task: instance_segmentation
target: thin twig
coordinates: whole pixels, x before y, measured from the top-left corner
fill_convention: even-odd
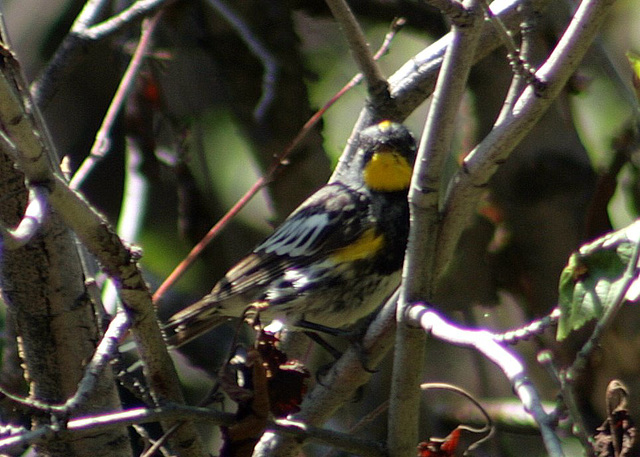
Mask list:
[[[330,9],[334,17],[339,23],[348,42],[353,57],[360,70],[363,74],[366,82],[369,95],[374,105],[385,105],[389,100],[388,84],[375,60],[360,26],[345,0],[325,0]]]
[[[572,434],[579,440],[587,457],[597,457],[593,446],[592,437],[585,422],[578,403],[578,400],[574,394],[573,382],[566,382],[566,376],[561,376],[560,378],[561,382],[562,402],[571,421],[572,425]]]
[[[164,295],[187,270],[211,241],[220,233],[221,229],[227,225],[249,202],[257,192],[258,192],[269,182],[267,177],[274,174],[268,171],[265,175],[259,178],[251,187],[234,205],[207,233],[177,266],[158,288],[153,295],[153,302],[157,303]],[[278,163],[277,169],[284,164]]]
[[[119,293],[124,307],[132,322],[132,331],[156,401],[165,402],[183,403],[184,399],[175,368],[168,353],[158,324],[148,288],[137,263],[138,257],[113,231],[102,215],[93,209],[80,195],[69,188],[65,179],[60,171],[58,162],[54,160],[55,153],[40,113],[30,99],[29,93],[19,91],[27,87],[20,72],[11,73],[12,55],[3,47],[5,62],[4,71],[0,72],[0,119],[7,134],[19,152],[16,162],[27,180],[47,187],[50,192],[49,201],[53,209],[84,245],[97,259],[104,271],[120,285]],[[179,429],[180,436],[172,437],[173,451],[187,455],[201,455],[201,443],[193,424],[187,424]]]
[[[177,422],[158,439],[154,441],[151,441],[152,445],[143,453],[142,453],[140,457],[150,457],[154,456],[157,451],[163,449],[163,447],[166,443],[168,439],[177,429],[177,428],[181,426],[182,422]]]
[[[483,405],[471,394],[464,389],[454,385],[445,383],[424,383],[420,385],[422,391],[431,390],[442,390],[460,395],[464,397],[468,400],[478,409],[485,420],[483,427],[479,429],[466,424],[462,424],[457,427],[476,434],[481,434],[485,433],[486,435],[477,440],[470,445],[465,452],[466,454],[476,448],[481,444],[490,439],[494,434],[495,430],[492,418]]]
[[[389,32],[386,34],[382,44],[376,53],[374,54],[373,59],[377,61],[385,54],[387,53],[393,39],[398,31],[406,24],[406,20],[403,18],[395,18],[391,25]],[[348,91],[360,83],[364,78],[364,73],[358,73],[325,104],[321,109],[317,111],[311,119],[321,116],[339,99]],[[302,130],[306,127],[306,123],[305,126]]]
[[[596,35],[598,30],[614,0],[584,0],[579,6],[566,31],[547,60],[536,73],[537,80],[542,82],[545,88],[528,86],[519,98],[512,111],[502,119],[473,151],[467,155],[461,168],[454,179],[456,184],[452,187],[447,199],[444,217],[440,227],[441,239],[438,248],[436,272],[444,271],[452,256],[460,236],[485,190],[488,181],[534,124],[538,121],[554,100],[562,91],[569,77],[573,74]]]
[[[88,39],[95,41],[103,39],[122,30],[125,26],[132,25],[148,16],[152,15],[162,8],[168,6],[176,0],[139,0],[134,3],[109,19],[86,28],[82,31],[82,35]]]
[[[426,332],[442,341],[459,346],[474,348],[500,368],[510,382],[515,392],[520,399],[525,409],[535,420],[539,426],[546,449],[550,456],[559,457],[564,455],[558,436],[553,429],[552,424],[543,408],[538,394],[527,376],[523,365],[513,353],[496,342],[492,333],[485,330],[475,330],[462,328],[449,323],[438,314],[429,308],[421,304],[414,304],[408,311],[407,317]]]
[[[220,232],[261,189],[273,180],[276,176],[287,164],[287,158],[304,140],[315,125],[319,122],[326,111],[337,102],[339,98],[362,81],[364,75],[360,73],[356,75],[304,124],[296,136],[280,154],[276,156],[265,172],[264,176],[259,178],[251,187],[234,205],[209,231],[202,239],[176,267],[154,293],[153,300],[157,303],[163,296],[187,270],[206,247]],[[380,48],[374,57],[377,60],[387,52],[395,35],[406,22],[402,19],[395,19],[391,25],[391,29],[387,34]]]
[[[253,113],[254,117],[257,122],[262,122],[275,97],[275,85],[279,71],[279,66],[277,60],[271,52],[252,31],[239,15],[235,13],[231,7],[221,0],[207,0],[211,6],[220,15],[235,29],[241,39],[247,46],[250,51],[261,63],[264,69],[262,80],[262,93],[260,98],[254,109]]]
[[[64,429],[56,425],[45,426],[7,438],[0,439],[0,451],[7,453],[22,449],[30,445],[38,444],[58,436],[68,436],[79,437],[89,434],[95,434],[118,427],[162,421],[203,421],[218,425],[232,426],[237,420],[234,414],[221,412],[207,408],[172,405],[155,409],[141,408],[131,409],[127,411],[117,412],[69,420]],[[386,455],[381,444],[346,434],[314,427],[302,422],[286,419],[269,422],[267,428],[289,437],[295,438],[297,442],[307,441],[336,447],[350,453],[363,456],[382,457]]]
[[[44,403],[35,399],[25,398],[12,394],[2,387],[0,387],[0,393],[12,401],[23,406],[62,416],[69,416],[79,407],[83,405],[95,389],[100,379],[102,372],[116,353],[120,340],[129,328],[129,321],[125,312],[118,312],[110,324],[95,352],[91,360],[85,369],[85,373],[77,388],[76,393],[72,396],[62,405],[55,405]]]
[[[483,7],[490,21],[494,26],[503,43],[507,49],[507,56],[511,66],[516,76],[524,83],[534,85],[538,84],[535,74],[535,69],[527,61],[522,54],[522,50],[517,47],[512,36],[507,28],[500,18],[494,15],[486,0],[482,0]],[[531,12],[531,8],[527,8],[525,14]]]
[[[109,362],[116,356],[120,342],[128,330],[131,324],[127,314],[121,310],[115,314],[101,340],[91,360],[85,368],[85,374],[79,384],[76,393],[67,400],[61,409],[63,413],[68,414],[82,405],[95,389],[102,372],[105,368],[109,366]]]
[[[47,66],[30,87],[30,91],[36,105],[42,108],[48,104],[57,91],[63,79],[79,64],[82,59],[84,48],[91,43],[99,41],[121,30],[126,26],[132,24],[153,13],[173,0],[139,0],[115,16],[99,24],[92,25],[110,3],[108,0],[88,0],[84,7],[72,25],[71,29],[50,60]]]
[[[533,336],[538,335],[542,333],[551,326],[556,325],[560,316],[560,309],[557,307],[552,310],[550,314],[539,319],[535,320],[520,328],[504,332],[500,334],[494,334],[494,338],[497,342],[505,344],[514,345],[523,340],[527,340]]]
[[[152,19],[143,23],[142,30],[138,44],[104,118],[101,126],[96,135],[96,138],[89,154],[78,169],[72,179],[69,185],[71,189],[78,189],[90,173],[100,161],[102,161],[110,149],[111,142],[109,138],[111,134],[111,130],[116,119],[127,97],[133,88],[135,80],[152,44],[152,36],[161,17],[162,11],[155,15]]]
[[[502,122],[505,117],[508,116],[527,84],[539,84],[535,76],[535,69],[528,62],[532,45],[533,24],[535,13],[531,7],[530,0],[522,0],[521,9],[525,18],[521,25],[521,47],[518,49],[513,41],[513,36],[509,34],[501,20],[491,13],[489,7],[485,4],[488,16],[495,26],[508,50],[507,56],[513,71],[513,77],[501,110],[497,118],[496,123]]]

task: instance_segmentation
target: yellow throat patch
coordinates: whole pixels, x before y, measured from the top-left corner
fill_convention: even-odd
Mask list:
[[[382,149],[375,152],[365,167],[363,172],[364,182],[369,188],[375,191],[391,192],[404,190],[408,188],[411,180],[412,172],[412,168],[406,159],[398,152],[392,149]]]

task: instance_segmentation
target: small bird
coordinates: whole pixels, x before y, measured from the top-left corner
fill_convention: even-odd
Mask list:
[[[163,328],[169,347],[179,347],[233,317],[240,317],[250,305],[259,311],[262,320],[281,319],[288,326],[308,328],[314,324],[326,328],[345,328],[375,311],[383,301],[391,295],[398,286],[409,230],[409,211],[407,198],[417,146],[412,135],[403,125],[389,121],[383,121],[363,130],[358,137],[358,149],[347,177],[323,186],[304,202],[263,242],[228,272],[202,299],[173,315]]]

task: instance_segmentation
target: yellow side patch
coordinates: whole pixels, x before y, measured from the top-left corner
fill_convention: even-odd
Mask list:
[[[387,149],[383,149],[375,152],[367,164],[364,169],[364,183],[371,189],[376,191],[391,192],[404,190],[408,188],[411,180],[412,172],[412,167],[402,155],[396,151]]]
[[[349,245],[334,252],[330,257],[332,259],[340,263],[353,261],[367,258],[376,254],[382,247],[384,240],[384,236],[381,234],[375,236],[374,229],[368,229],[356,240]]]

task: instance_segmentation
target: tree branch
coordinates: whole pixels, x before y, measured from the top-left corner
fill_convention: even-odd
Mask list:
[[[221,0],[207,0],[211,7],[233,27],[251,52],[261,63],[264,69],[262,80],[262,93],[260,98],[254,109],[254,116],[257,122],[262,122],[275,97],[275,84],[278,76],[279,66],[276,58],[262,42],[251,30],[238,14],[235,13],[231,7]]]
[[[161,11],[147,23],[143,25],[139,41],[135,51],[123,76],[96,136],[95,141],[89,154],[82,163],[74,175],[69,184],[70,188],[78,190],[89,174],[94,168],[106,155],[110,149],[111,142],[109,138],[111,134],[111,130],[118,115],[125,101],[132,89],[137,76],[148,52],[152,45],[152,36],[160,19]]]
[[[528,85],[511,112],[500,121],[485,138],[464,160],[462,167],[454,179],[455,183],[447,199],[444,218],[440,228],[441,234],[437,257],[436,272],[442,272],[446,267],[452,255],[458,240],[486,187],[488,181],[534,124],[538,121],[564,87],[568,79],[575,71],[592,42],[610,7],[614,0],[584,0],[580,5],[566,31],[556,47],[547,60],[536,73],[537,79],[544,84],[544,89]]]
[[[467,80],[474,57],[484,15],[476,0],[470,0],[463,4],[466,10],[467,23],[454,24],[452,28],[452,38],[444,57],[422,136],[408,198],[411,211],[411,225],[396,317],[398,322],[396,337],[388,426],[388,446],[391,457],[408,455],[419,441],[418,434],[420,395],[419,385],[422,378],[425,355],[425,334],[407,326],[405,320],[405,309],[408,303],[431,299],[437,277],[433,270],[438,239],[440,189],[445,158],[449,155],[459,106],[464,94]]]
[[[15,395],[0,386],[0,392],[12,401],[26,407],[38,409],[47,413],[52,413],[58,416],[70,416],[76,409],[84,404],[97,387],[97,383],[104,369],[115,354],[121,339],[129,328],[129,322],[125,313],[121,311],[117,313],[106,331],[91,360],[86,366],[84,375],[78,386],[76,393],[66,400],[63,405],[57,405],[45,403],[36,399],[25,399]]]
[[[5,72],[0,72],[0,121],[19,154],[15,159],[19,167],[29,181],[46,187],[50,190],[49,201],[52,207],[68,227],[73,230],[84,245],[98,260],[105,272],[118,284],[120,297],[132,323],[132,331],[154,395],[159,405],[168,402],[185,403],[175,368],[167,352],[156,318],[151,296],[137,263],[137,255],[126,246],[101,215],[94,210],[81,196],[70,189],[61,175],[58,164],[50,157],[55,157],[54,149],[48,138],[39,110],[30,101],[29,94],[19,92],[27,86],[17,71],[13,76],[14,80],[9,81]],[[201,440],[192,424],[185,424],[170,439],[175,452],[184,455],[200,455]],[[3,48],[7,65],[18,65],[8,50]]]
[[[41,228],[48,210],[47,197],[48,193],[47,190],[39,186],[32,186],[29,190],[29,201],[23,217],[18,225],[12,229],[5,227],[0,223],[0,229],[2,232],[2,248],[9,249],[15,249],[23,246],[28,243]],[[4,135],[0,134],[0,138],[4,139]]]
[[[329,6],[335,19],[339,22],[348,42],[352,55],[364,77],[367,85],[368,93],[372,103],[377,106],[383,106],[387,104],[389,100],[388,84],[375,60],[360,26],[354,16],[350,8],[344,0],[326,0],[327,5]]]
[[[167,422],[202,421],[222,426],[232,426],[238,421],[233,413],[226,413],[206,408],[175,405],[168,405],[160,408],[138,408],[120,412],[70,420],[64,428],[56,425],[45,426],[35,430],[25,432],[0,440],[0,450],[4,453],[12,453],[22,451],[30,445],[41,443],[56,437],[65,438],[71,437],[77,439],[83,436],[102,433],[118,427],[162,421]],[[269,422],[266,428],[300,442],[304,441],[327,445],[353,454],[370,457],[384,457],[386,454],[382,445],[346,434],[324,429],[316,428],[305,423],[286,419]]]
[[[23,371],[30,385],[30,394],[33,399],[46,403],[62,402],[75,391],[83,375],[84,364],[93,354],[102,331],[95,305],[90,299],[82,267],[81,256],[75,238],[56,212],[49,207],[38,230],[24,247],[1,250],[3,298],[9,309],[9,317],[15,326]],[[4,25],[0,22],[0,94],[0,119],[3,140],[0,144],[0,186],[3,197],[0,207],[1,217],[10,226],[23,217],[22,211],[27,200],[27,187],[40,190],[42,197],[51,190],[48,177],[59,170],[58,161],[38,112],[29,99],[20,67],[7,46],[8,40]],[[96,455],[129,456],[131,452],[125,428],[106,434],[90,437],[82,444],[68,440],[49,442],[35,452],[54,455]],[[115,409],[120,405],[112,372],[103,372],[94,385],[91,395],[87,396],[75,412],[80,415]],[[15,164],[23,160],[32,173],[25,179],[25,175]],[[49,421],[44,415],[33,415],[33,425],[37,426]]]
[[[458,346],[471,347],[477,350],[501,369],[510,382],[521,401],[525,409],[535,420],[539,427],[548,453],[553,457],[560,457],[564,455],[559,439],[552,427],[550,419],[544,410],[537,392],[527,376],[524,367],[514,354],[496,342],[492,333],[484,330],[471,330],[458,327],[447,322],[440,315],[423,305],[417,304],[408,309],[407,318],[420,326],[424,331],[441,340]]]
[[[30,89],[34,102],[41,108],[45,107],[57,92],[60,81],[70,74],[80,62],[86,47],[93,43],[101,40],[121,30],[126,26],[141,20],[174,0],[139,0],[118,14],[99,24],[92,25],[111,2],[103,0],[88,0],[84,7],[74,22],[68,34],[64,39],[50,60],[48,65],[32,84]]]
[[[330,182],[342,179],[344,175],[348,174],[356,149],[358,132],[379,120],[386,119],[401,122],[431,95],[434,89],[436,80],[446,49],[452,41],[453,34],[450,32],[415,56],[399,69],[388,79],[391,98],[394,102],[383,106],[366,105],[361,112],[335,170],[331,177]],[[511,30],[518,30],[522,19],[519,9],[520,1],[515,0],[495,1],[491,6],[492,13],[501,20],[503,24]],[[482,27],[482,32],[474,59],[476,63],[503,44],[499,35],[491,24],[485,22]],[[534,12],[539,13],[545,8],[549,0],[531,0],[531,7]]]
[[[375,369],[393,344],[393,337],[395,329],[395,312],[397,297],[397,292],[387,302],[380,312],[369,326],[365,335],[359,345],[351,345],[323,378],[305,398],[301,407],[301,411],[293,416],[293,420],[316,426],[326,421],[340,408],[352,398],[353,394],[358,387],[365,384],[371,377],[371,369]],[[273,457],[294,456],[298,454],[301,443],[288,437],[278,435],[259,441],[254,451],[254,456]],[[362,365],[363,357],[367,362],[367,369]]]

